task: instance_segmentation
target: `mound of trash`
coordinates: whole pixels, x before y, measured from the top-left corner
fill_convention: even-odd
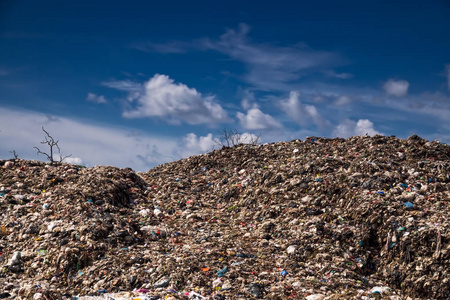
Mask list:
[[[346,299],[450,299],[450,147],[437,141],[429,142],[415,135],[404,140],[393,137],[311,138],[263,145],[241,145],[229,147],[159,166],[145,173],[105,166],[89,168],[61,163],[48,164],[36,161],[0,160],[0,267],[0,299],[90,299],[98,297],[113,299]]]

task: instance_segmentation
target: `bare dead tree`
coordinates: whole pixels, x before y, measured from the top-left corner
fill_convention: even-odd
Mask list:
[[[43,152],[37,147],[32,147],[37,150],[37,154],[42,154],[46,156],[48,160],[52,163],[55,162],[54,158],[54,154],[56,154],[56,149],[59,156],[59,162],[63,162],[66,158],[70,157],[72,154],[63,157],[61,153],[61,150],[58,144],[60,140],[55,140],[42,126],[42,129],[46,135],[44,138],[44,141],[41,142],[41,144],[45,144],[49,146],[50,153]]]
[[[247,143],[247,144],[254,145],[259,145],[260,143],[260,141],[261,133],[257,134],[259,135],[250,135],[250,139]]]
[[[15,150],[11,151],[8,151],[14,155],[14,159],[18,159],[19,158],[18,155]]]
[[[219,131],[218,130],[219,138],[214,141],[220,146],[230,147],[235,146],[239,139],[239,134],[237,130],[228,129],[224,128],[223,130]]]
[[[237,129],[227,129],[225,128],[217,133],[219,133],[219,138],[215,139],[214,142],[218,145],[222,147],[233,147],[242,144],[258,145],[260,142],[260,138],[261,134],[257,135],[252,135],[254,134],[249,135],[250,140],[247,140],[247,136],[243,136]]]

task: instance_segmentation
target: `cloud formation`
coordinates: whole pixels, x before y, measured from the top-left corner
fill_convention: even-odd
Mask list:
[[[338,106],[343,106],[351,103],[351,98],[349,96],[345,95],[340,95],[342,96],[337,97],[335,101],[334,102],[335,105]]]
[[[367,134],[371,136],[379,134],[383,134],[374,129],[374,124],[370,120],[366,119],[360,119],[356,122],[349,119],[345,119],[341,124],[337,125],[332,134],[333,136],[347,138],[352,136],[356,136],[363,135]]]
[[[210,133],[205,136],[198,136],[193,133],[189,133],[183,137],[182,145],[180,145],[181,151],[181,157],[188,157],[194,155],[211,151],[217,144],[214,139],[212,134]]]
[[[198,136],[194,133],[189,133],[185,135],[181,141],[178,146],[179,151],[177,152],[180,157],[187,157],[204,153],[220,148],[224,145],[227,145],[227,143],[224,139],[220,131],[216,137],[211,133],[209,133],[205,136]],[[236,135],[233,142],[242,143],[255,143],[260,142],[260,137],[254,134],[246,132],[239,134],[236,130]]]
[[[353,74],[347,73],[338,73],[333,70],[325,70],[323,73],[328,76],[331,77],[341,79],[349,79],[353,77]]]
[[[397,97],[403,97],[407,94],[409,86],[409,82],[405,80],[399,80],[389,79],[383,86],[384,91],[389,95],[391,95]]]
[[[282,110],[293,120],[299,124],[303,126],[308,126],[311,122],[320,128],[324,128],[329,125],[329,122],[323,119],[323,118],[316,108],[316,107],[312,105],[302,104],[299,99],[300,93],[297,91],[291,91],[288,99],[280,101],[280,105]]]
[[[262,112],[258,107],[254,107],[249,109],[246,114],[239,112],[237,113],[237,117],[239,120],[242,127],[247,130],[256,130],[273,129],[277,129],[283,126],[271,116]]]
[[[128,92],[142,92],[143,88],[142,84],[137,83],[129,80],[113,80],[111,81],[107,81],[100,83],[104,86],[115,89]]]
[[[235,60],[243,62],[247,66],[248,72],[243,78],[248,82],[263,90],[276,89],[286,90],[286,84],[303,76],[305,71],[330,65],[335,63],[338,59],[337,55],[330,52],[314,50],[304,44],[283,47],[266,44],[260,44],[252,42],[247,37],[250,30],[249,26],[245,24],[240,24],[238,30],[229,29],[216,41],[205,39],[202,44],[204,48],[214,50],[225,54]]]
[[[226,111],[217,103],[214,96],[203,97],[200,92],[181,83],[175,83],[168,75],[155,74],[152,78],[141,87],[138,88],[135,84],[128,81],[122,82],[118,81],[106,83],[104,85],[121,90],[129,91],[128,99],[130,103],[130,107],[123,112],[123,116],[127,118],[136,118],[155,117],[163,119],[172,124],[179,124],[183,122],[190,124],[221,123],[230,121]]]
[[[242,62],[246,66],[247,72],[241,78],[248,83],[262,90],[281,90],[285,91],[291,89],[290,83],[302,77],[309,71],[332,67],[340,63],[341,59],[336,53],[325,51],[315,50],[302,43],[289,46],[280,46],[263,43],[257,43],[252,41],[247,37],[251,27],[245,24],[240,24],[237,30],[233,29],[229,29],[218,39],[212,39],[206,38],[195,40],[190,43],[176,41],[172,41],[165,44],[150,44],[146,46],[141,46],[136,48],[145,51],[156,51],[162,53],[183,53],[191,49],[196,49],[202,51],[212,50],[223,54],[236,61]],[[338,73],[330,71],[329,76],[340,78],[349,78],[352,74],[344,73]]]
[[[87,101],[100,104],[105,103],[107,102],[104,96],[102,95],[97,95],[93,93],[88,93],[88,95],[86,99]]]
[[[177,138],[146,134],[137,132],[131,133],[129,129],[107,125],[90,124],[84,120],[79,120],[58,116],[50,124],[45,114],[29,111],[0,108],[0,129],[1,127],[0,138],[8,141],[8,143],[0,143],[0,156],[5,158],[12,156],[9,151],[16,150],[20,158],[46,160],[44,156],[36,154],[34,146],[38,146],[42,151],[47,152],[46,145],[40,144],[44,136],[40,126],[44,126],[51,136],[58,140],[62,156],[73,155],[65,161],[77,164],[83,163],[87,166],[102,165],[111,165],[121,167],[130,167],[137,171],[145,171],[157,165],[179,159],[179,147]],[[152,154],[145,163],[139,158],[147,156],[147,154]],[[164,153],[160,156],[152,155],[157,152]]]
[[[83,163],[82,159],[77,157],[68,157],[64,159],[64,162],[66,162],[70,164],[78,165],[82,165]]]
[[[241,90],[243,89],[238,89],[238,95],[242,97],[241,104],[242,108],[246,110],[247,110],[251,108],[256,105],[256,101],[255,96],[253,92],[247,89]]]

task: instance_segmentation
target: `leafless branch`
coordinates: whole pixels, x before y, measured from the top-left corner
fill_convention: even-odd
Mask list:
[[[14,155],[14,159],[18,159],[19,158],[18,155],[15,150],[11,151],[8,151]]]
[[[248,144],[255,145],[259,145],[260,143],[260,141],[261,133],[257,134],[259,135],[251,135],[250,138],[250,142],[249,140]]]
[[[218,132],[220,137],[214,140],[216,144],[222,147],[233,147],[243,143],[253,145],[258,145],[259,143],[261,134],[257,135],[258,136],[252,135],[249,136],[250,140],[248,141],[247,142],[246,137],[243,137],[241,133],[237,130],[228,129],[224,129]]]
[[[71,154],[63,157],[61,153],[61,150],[58,144],[60,140],[55,140],[42,126],[42,129],[46,135],[43,139],[45,140],[39,143],[46,145],[45,144],[49,146],[50,153],[47,153],[42,151],[37,147],[32,147],[36,149],[38,154],[42,154],[46,156],[48,160],[52,163],[55,162],[54,157],[54,151],[56,147],[57,151],[57,152],[60,158],[59,162],[61,162],[65,159],[71,156]]]

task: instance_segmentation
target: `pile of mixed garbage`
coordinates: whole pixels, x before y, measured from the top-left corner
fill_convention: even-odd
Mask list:
[[[174,299],[450,299],[450,147],[437,141],[429,142],[415,135],[403,140],[395,137],[310,138],[262,145],[242,145],[227,147],[205,154],[162,165],[143,173],[107,166],[86,167],[67,164],[20,160],[0,160],[0,299]]]

